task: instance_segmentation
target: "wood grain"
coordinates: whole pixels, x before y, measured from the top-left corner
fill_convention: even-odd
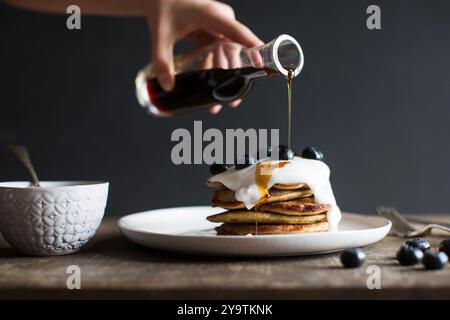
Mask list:
[[[133,244],[120,235],[115,219],[106,219],[92,242],[81,253],[57,257],[23,257],[16,252],[0,237],[0,298],[38,298],[43,299],[114,298],[151,298],[164,299],[179,298],[184,299],[207,298],[244,298],[295,299],[334,298],[344,299],[363,298],[373,299],[408,298],[450,298],[450,266],[441,271],[425,271],[421,266],[411,267],[400,267],[393,256],[403,240],[390,235],[379,243],[366,247],[367,262],[364,267],[357,269],[345,269],[341,267],[338,253],[317,256],[276,258],[227,258],[188,256],[147,249]],[[71,265],[78,265],[81,269],[81,290],[70,290],[66,288],[67,268]],[[378,265],[381,269],[381,290],[368,290],[366,284],[368,275],[365,268],[370,265]],[[427,238],[435,250],[444,236],[434,235]],[[449,216],[436,216],[422,215],[422,217],[450,222]]]

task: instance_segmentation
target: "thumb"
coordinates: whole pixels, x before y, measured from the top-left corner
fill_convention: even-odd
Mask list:
[[[173,51],[174,41],[168,36],[164,36],[160,31],[152,37],[152,64],[158,80],[162,88],[166,91],[172,90],[175,84],[174,74]]]

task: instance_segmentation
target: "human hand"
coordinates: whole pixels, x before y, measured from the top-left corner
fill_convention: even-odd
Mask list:
[[[173,88],[175,81],[174,77],[173,48],[176,42],[184,38],[190,40],[199,46],[203,46],[218,40],[229,40],[247,47],[255,47],[264,43],[244,25],[237,21],[233,9],[228,5],[214,0],[146,0],[145,3],[152,46],[152,62],[157,78],[164,90],[169,91]],[[213,59],[213,65],[207,67],[236,67],[222,59]],[[209,109],[211,113],[218,113],[222,105],[215,105]],[[230,106],[236,107],[241,101],[240,100],[230,102]]]

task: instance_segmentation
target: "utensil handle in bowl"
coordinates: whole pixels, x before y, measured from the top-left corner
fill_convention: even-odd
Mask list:
[[[40,187],[39,179],[30,158],[29,153],[26,147],[22,145],[7,145],[6,148],[13,153],[26,168],[30,175],[32,179],[33,185],[36,187]]]

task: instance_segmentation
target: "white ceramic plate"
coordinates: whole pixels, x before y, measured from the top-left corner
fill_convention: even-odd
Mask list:
[[[391,224],[389,220],[379,217],[344,213],[337,232],[326,232],[303,234],[240,236],[218,236],[213,228],[219,224],[207,221],[206,216],[224,211],[223,209],[203,206],[183,207],[162,209],[133,214],[121,218],[118,223],[120,229],[125,237],[138,244],[152,248],[192,254],[232,256],[285,256],[318,254],[342,250],[346,248],[361,247],[377,242],[384,238],[390,230]]]

